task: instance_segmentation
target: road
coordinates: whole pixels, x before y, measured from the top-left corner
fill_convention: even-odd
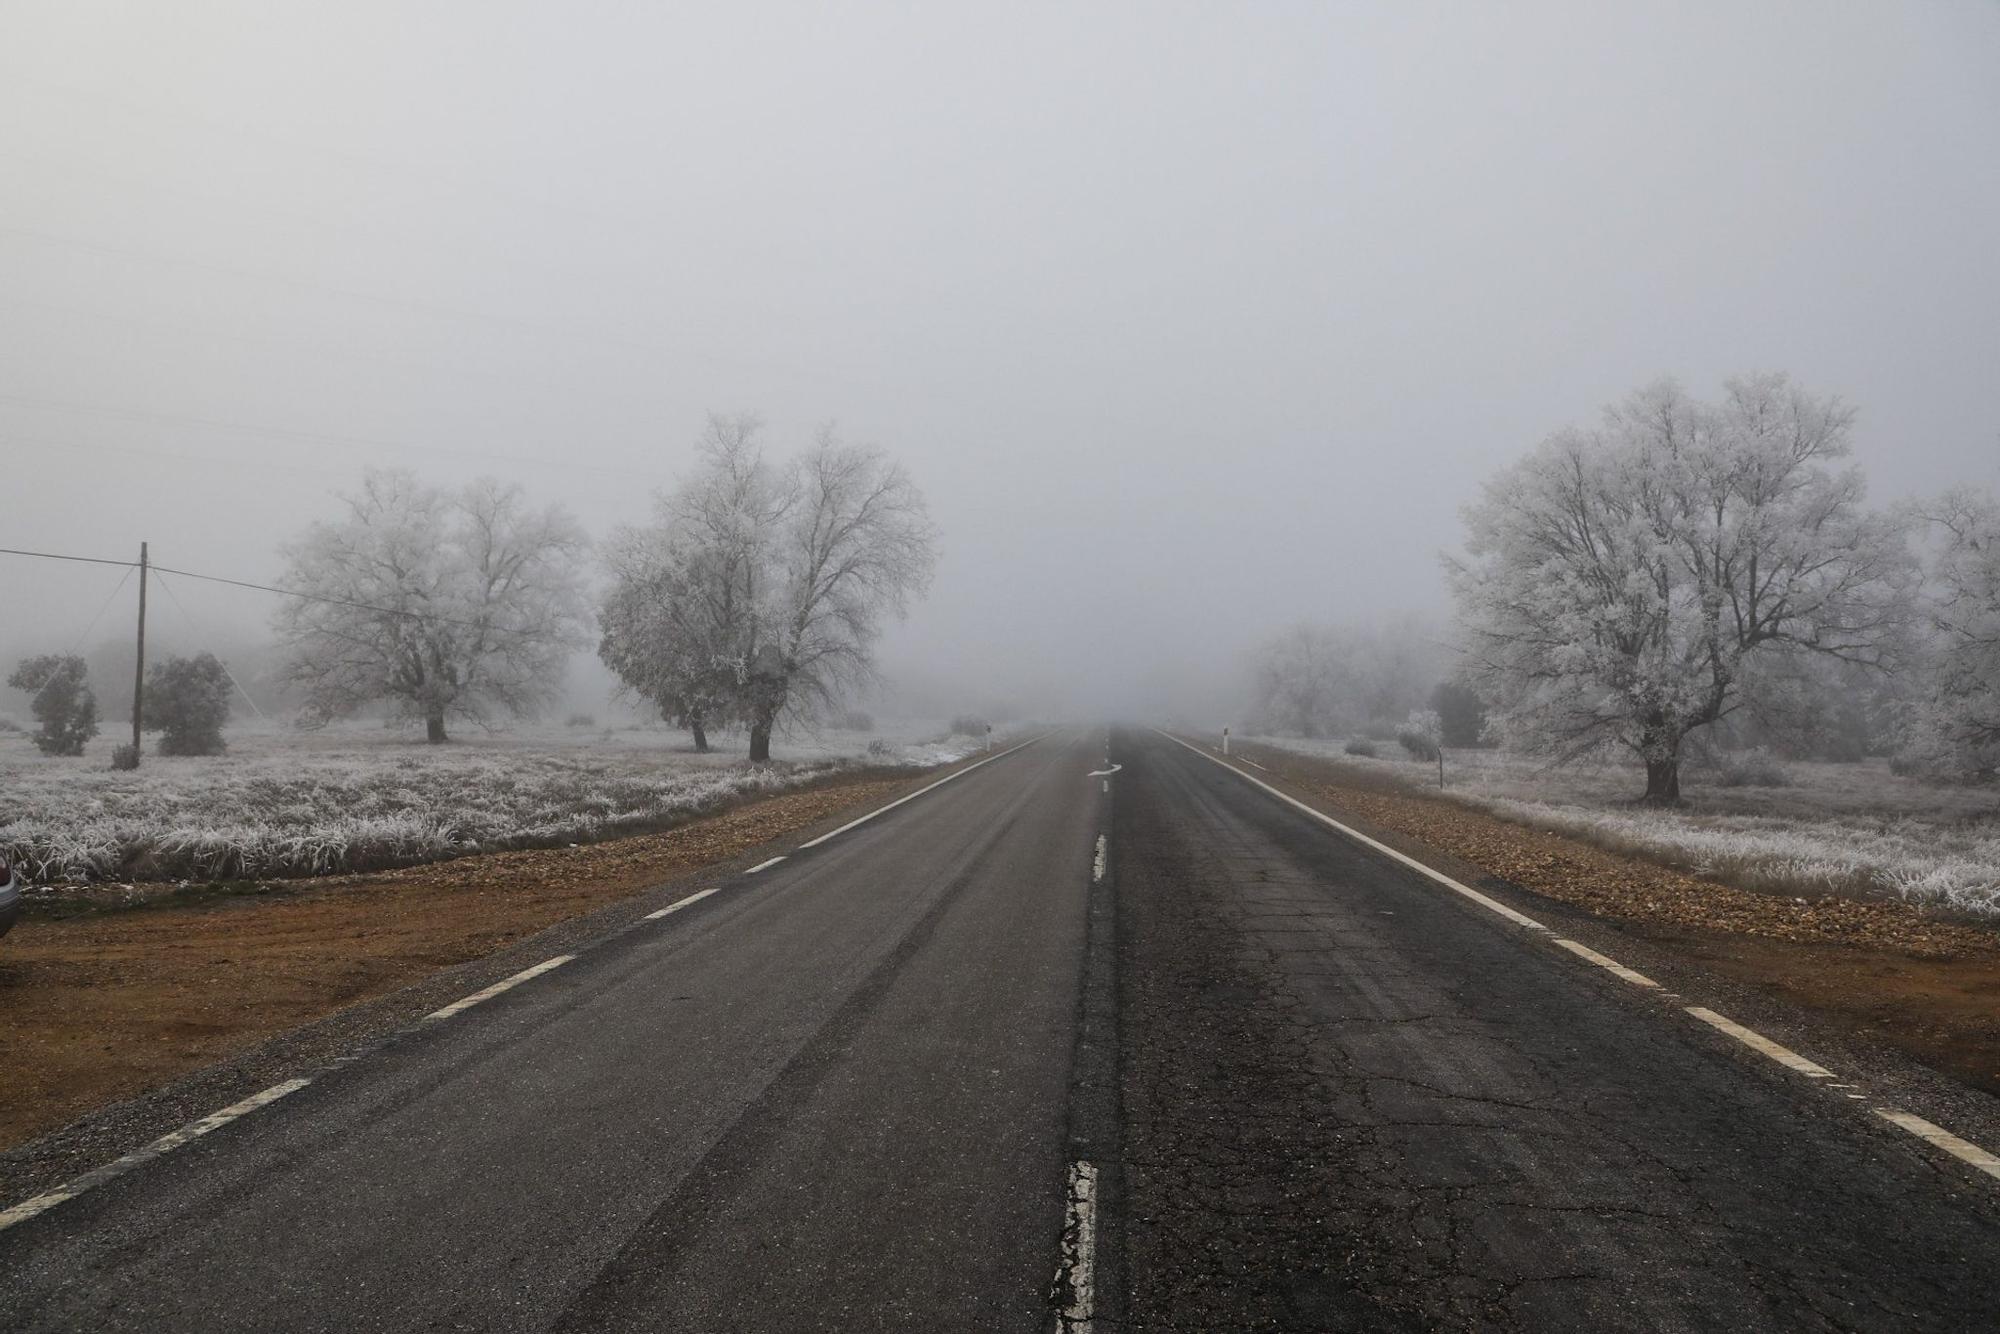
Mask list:
[[[0,1232],[0,1328],[11,1330],[1046,1330],[1088,1298],[1094,1329],[1966,1329],[2000,1326],[2000,1187],[1491,910],[1354,841],[1157,733],[1077,730],[1053,735],[749,874],[348,1063],[269,1103]]]

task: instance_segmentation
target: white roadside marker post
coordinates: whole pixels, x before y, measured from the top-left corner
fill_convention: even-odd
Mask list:
[[[1230,731],[1229,727],[1225,726],[1222,735],[1222,752],[1226,757],[1230,752]]]

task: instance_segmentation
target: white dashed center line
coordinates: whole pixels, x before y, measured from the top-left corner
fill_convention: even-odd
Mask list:
[[[1091,1330],[1094,1310],[1094,1279],[1097,1169],[1091,1163],[1079,1161],[1071,1165],[1068,1187],[1068,1205],[1056,1283],[1058,1310],[1057,1329],[1064,1334],[1087,1334]]]

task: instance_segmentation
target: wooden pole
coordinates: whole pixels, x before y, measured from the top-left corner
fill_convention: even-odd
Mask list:
[[[143,716],[143,696],[145,665],[145,626],[147,587],[149,561],[147,544],[142,542],[139,566],[140,576],[138,603],[137,644],[132,715],[132,743],[135,766],[140,751]]]

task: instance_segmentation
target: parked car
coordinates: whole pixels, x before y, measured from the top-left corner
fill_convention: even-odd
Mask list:
[[[0,856],[0,936],[4,936],[15,923],[19,915],[21,900],[21,881],[13,865],[4,856]]]

